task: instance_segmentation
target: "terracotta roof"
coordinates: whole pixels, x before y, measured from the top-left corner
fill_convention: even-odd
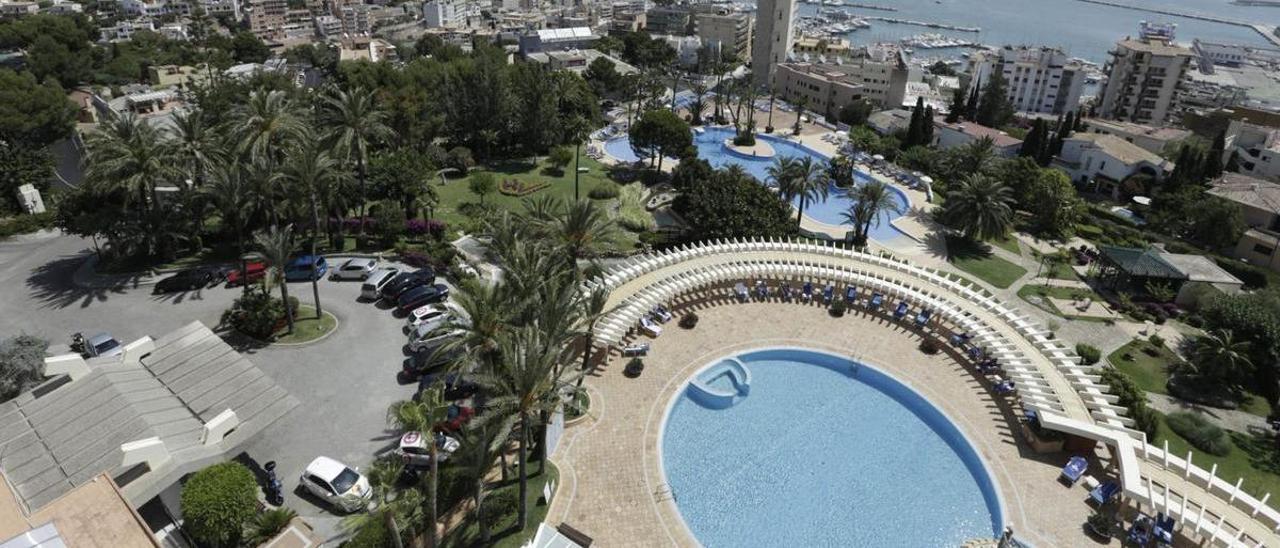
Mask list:
[[[1002,148],[1019,145],[1022,143],[1022,140],[1015,138],[1000,130],[988,127],[972,122],[948,123],[939,118],[935,118],[934,122],[936,126],[947,128],[979,139],[985,137],[990,137],[996,146]]]
[[[1208,193],[1245,205],[1266,211],[1280,214],[1280,184],[1236,173],[1224,173],[1221,177],[1212,182],[1212,187]]]
[[[1090,142],[1113,157],[1127,164],[1134,164],[1144,161],[1160,166],[1167,162],[1163,158],[1137,145],[1115,136],[1091,133],[1077,133],[1066,140],[1073,140]]]

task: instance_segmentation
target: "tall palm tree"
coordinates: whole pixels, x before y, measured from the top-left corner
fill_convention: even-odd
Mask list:
[[[799,135],[801,132],[801,124],[803,112],[808,103],[808,98],[802,95],[796,98],[794,102],[796,107],[797,113],[796,119],[793,130],[793,135]]]
[[[319,197],[323,189],[336,184],[346,175],[340,168],[340,164],[324,151],[314,139],[301,139],[298,144],[291,148],[284,169],[284,179],[296,185],[295,191],[303,192],[308,196],[312,220],[312,227],[310,233],[310,256],[317,256],[317,243],[320,227],[320,214]],[[322,318],[322,312],[318,289],[318,278],[312,276],[312,287],[317,319]]]
[[[430,469],[427,479],[427,487],[423,502],[423,511],[429,547],[437,546],[438,500],[437,494],[438,482],[438,446],[433,436],[433,425],[447,420],[449,403],[445,401],[443,385],[435,384],[420,392],[418,401],[402,401],[394,403],[388,409],[387,420],[390,425],[402,432],[415,431],[429,438],[427,442],[429,451]]]
[[[418,514],[421,509],[420,494],[415,490],[398,490],[399,481],[405,466],[397,459],[388,457],[375,460],[365,474],[372,491],[373,509],[367,512],[354,514],[341,520],[341,527],[347,531],[352,532],[370,529],[380,529],[385,531],[391,540],[393,548],[403,548],[403,536],[413,537],[412,524],[419,520]],[[382,535],[370,535],[376,538]]]
[[[293,311],[290,305],[285,274],[285,269],[294,250],[294,246],[292,225],[287,225],[283,228],[273,225],[268,230],[256,232],[254,239],[257,248],[278,279],[285,310],[285,315],[289,333],[293,333],[294,325]]]
[[[872,180],[853,189],[846,190],[847,194],[853,201],[848,210],[841,214],[845,222],[854,226],[855,230],[854,240],[856,245],[865,246],[868,239],[870,229],[873,225],[878,226],[883,212],[903,213],[903,205],[896,197],[888,185],[878,180]]]
[[[553,412],[560,405],[562,392],[577,376],[557,364],[563,349],[536,324],[515,328],[501,337],[500,346],[501,358],[492,370],[476,373],[476,381],[489,393],[488,408],[496,417],[514,415],[517,420],[519,435],[518,467],[519,487],[518,526],[522,531],[527,525],[527,505],[528,483],[527,456],[533,422],[543,414]]]
[[[565,258],[573,270],[577,270],[577,261],[590,255],[607,244],[616,233],[616,225],[606,212],[593,201],[576,201],[567,205],[557,200],[533,206],[526,211],[535,228],[562,250]],[[550,216],[547,213],[559,213]]]
[[[948,157],[948,164],[951,180],[958,180],[972,175],[989,173],[996,160],[996,153],[994,141],[989,137],[984,137],[954,150]]]
[[[198,108],[180,112],[173,117],[173,125],[171,131],[175,145],[175,154],[182,164],[181,168],[197,188],[203,185],[209,171],[222,160],[217,137],[212,129],[205,123],[203,114]]]
[[[247,293],[249,286],[247,279],[247,266],[243,258],[246,253],[245,233],[248,227],[258,194],[254,192],[242,169],[234,164],[221,164],[212,171],[209,183],[198,189],[219,213],[223,226],[233,231],[236,240],[240,261],[243,292]]]
[[[349,92],[335,87],[322,98],[321,124],[329,130],[329,142],[341,153],[342,157],[355,160],[356,176],[359,186],[360,235],[364,233],[365,225],[368,149],[371,143],[391,136],[392,132],[387,123],[389,116],[375,101],[373,94],[361,88],[355,88]]]
[[[581,319],[585,324],[584,330],[586,334],[581,369],[584,375],[578,378],[577,385],[580,388],[585,378],[585,373],[588,369],[594,342],[594,331],[596,322],[603,316],[610,292],[602,287],[598,287],[593,290],[580,301],[581,308],[580,313]]]
[[[789,204],[796,196],[791,192],[795,189],[792,183],[796,172],[795,167],[796,161],[794,157],[788,157],[780,156],[775,158],[774,161],[766,170],[766,175],[769,182],[773,183],[779,192],[779,196],[785,203]]]
[[[1011,190],[999,180],[983,175],[973,175],[959,181],[956,187],[947,194],[947,199],[942,212],[942,219],[946,225],[959,229],[969,240],[982,241],[1001,238],[1008,234],[1013,224],[1013,208],[1014,199]]]
[[[792,187],[789,193],[799,198],[799,204],[797,216],[797,228],[799,228],[807,204],[812,201],[825,201],[829,194],[830,182],[822,165],[817,163],[810,157],[805,157],[794,164],[794,174],[791,180]]]
[[[1209,376],[1226,386],[1235,387],[1240,385],[1240,379],[1252,369],[1252,363],[1248,355],[1250,342],[1235,340],[1232,331],[1223,329],[1210,332],[1196,340],[1190,362],[1199,373]]]
[[[474,483],[472,493],[474,505],[474,519],[479,529],[481,545],[488,545],[490,538],[489,523],[484,514],[484,501],[488,483],[485,476],[503,456],[516,418],[513,414],[498,418],[489,418],[485,422],[470,426],[463,430],[459,448],[451,458],[466,468]]]
[[[303,111],[284,91],[260,89],[251,93],[246,101],[235,106],[230,113],[229,131],[239,139],[240,152],[252,158],[265,160],[268,171],[272,171],[282,158],[285,145],[302,135],[306,127]]]
[[[146,213],[157,203],[156,188],[160,183],[176,179],[179,174],[175,160],[175,146],[166,137],[163,132],[132,113],[128,112],[121,115],[114,115],[99,126],[100,131],[92,133],[86,138],[86,178],[90,184],[104,191],[123,191],[128,202],[139,206],[141,212]]]

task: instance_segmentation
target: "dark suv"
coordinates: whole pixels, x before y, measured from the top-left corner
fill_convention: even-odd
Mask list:
[[[154,287],[153,293],[164,293],[202,289],[221,279],[220,271],[210,268],[195,268],[180,271],[159,281]]]
[[[403,272],[398,274],[383,287],[380,292],[381,298],[394,302],[405,292],[416,287],[429,284],[434,283],[436,277],[434,272],[430,267],[425,267],[412,272]]]

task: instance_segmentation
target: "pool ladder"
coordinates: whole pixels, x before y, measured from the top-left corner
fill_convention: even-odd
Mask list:
[[[662,483],[654,494],[655,498],[655,502],[661,502],[666,500],[677,501],[677,499],[673,491],[668,483]]]

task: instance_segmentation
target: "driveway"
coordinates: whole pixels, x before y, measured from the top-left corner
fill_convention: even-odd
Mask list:
[[[378,305],[358,301],[360,282],[320,282],[321,305],[340,320],[340,328],[326,339],[303,346],[262,346],[228,338],[253,362],[300,401],[300,405],[244,447],[247,457],[259,463],[275,459],[286,491],[286,505],[311,520],[321,534],[332,535],[338,520],[312,499],[300,497],[294,492],[303,468],[317,455],[325,455],[363,469],[380,453],[390,450],[399,437],[386,429],[385,411],[392,402],[412,397],[415,385],[400,385],[395,378],[404,360],[404,321]],[[72,282],[72,275],[93,250],[91,241],[47,232],[0,241],[0,338],[23,332],[48,339],[52,344],[67,343],[72,332],[109,331],[124,343],[145,335],[157,336],[195,319],[213,327],[241,290],[221,287],[157,296],[151,294],[151,287],[127,283],[108,289],[85,289]],[[290,294],[309,304],[313,298],[309,283],[291,283]]]

